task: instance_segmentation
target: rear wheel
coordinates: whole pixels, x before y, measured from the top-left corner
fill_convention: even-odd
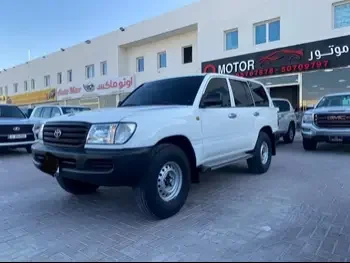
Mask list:
[[[135,188],[136,200],[139,207],[146,215],[159,219],[164,219],[172,216],[179,212],[183,206],[187,198],[190,186],[190,175],[191,171],[188,159],[182,149],[175,145],[169,144],[160,144],[155,147],[151,159],[152,161],[148,169],[148,171],[143,177],[139,185]]]
[[[288,130],[288,131],[283,137],[284,142],[287,143],[292,143],[294,141],[295,133],[295,125],[292,123],[290,123]]]
[[[309,151],[313,151],[317,149],[317,141],[316,141],[312,139],[303,139],[303,146],[304,150]]]
[[[248,167],[251,172],[255,174],[262,174],[266,172],[269,168],[271,163],[272,153],[272,143],[269,136],[264,132],[260,132],[255,148],[253,152],[253,157],[247,160]]]
[[[61,188],[65,190],[65,191],[74,195],[78,195],[89,194],[96,192],[96,191],[99,187],[99,186],[87,183],[82,182],[64,177],[60,176],[57,176],[56,179]]]

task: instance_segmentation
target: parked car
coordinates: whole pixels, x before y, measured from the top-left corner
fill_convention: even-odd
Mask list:
[[[33,131],[33,127],[34,123],[27,118],[24,114],[17,106],[13,105],[0,105],[0,149],[17,148],[25,148],[29,154],[31,151],[31,146],[35,141]]]
[[[34,132],[37,139],[37,137],[40,127],[40,125],[47,120],[53,117],[59,116],[72,113],[86,111],[91,109],[89,107],[81,106],[74,106],[64,105],[66,106],[58,105],[39,105],[41,106],[36,106],[30,116],[30,119],[35,123],[34,128]]]
[[[260,82],[237,77],[217,74],[202,74],[192,76],[162,79],[143,84],[137,88],[116,108],[106,109],[56,117],[41,125],[39,135],[39,142],[33,145],[33,161],[36,167],[45,173],[55,177],[58,183],[63,189],[72,194],[88,194],[94,192],[101,186],[132,186],[135,190],[137,202],[142,211],[157,218],[167,218],[177,213],[185,203],[192,182],[199,182],[199,172],[217,169],[241,160],[246,160],[250,171],[257,174],[265,173],[269,169],[272,157],[276,154],[275,141],[275,134],[278,130],[277,117],[277,110],[265,88]]]
[[[278,108],[278,123],[279,129],[277,135],[277,139],[281,139],[279,138],[282,137],[285,143],[292,143],[294,140],[296,129],[297,120],[295,112],[289,100],[280,98],[273,98],[273,103],[276,108]]]
[[[29,107],[25,107],[21,106],[23,107],[19,107],[24,114],[25,114],[27,118],[30,118],[31,114],[32,113],[34,108]]]
[[[337,93],[323,96],[314,108],[305,112],[303,117],[302,126],[303,148],[308,151],[316,150],[318,142],[337,143],[350,143],[350,93]]]

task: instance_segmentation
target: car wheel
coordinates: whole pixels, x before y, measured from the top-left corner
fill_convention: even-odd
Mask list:
[[[271,163],[272,155],[272,144],[269,136],[264,132],[260,132],[255,148],[253,151],[253,157],[247,160],[248,167],[251,172],[255,174],[262,174],[266,172],[269,168]]]
[[[294,141],[295,135],[295,125],[292,123],[290,123],[288,130],[288,131],[283,137],[284,142],[287,143],[292,143]]]
[[[190,184],[190,175],[191,171],[189,161],[184,151],[176,145],[168,144],[161,144],[156,146],[153,150],[149,167],[147,172],[143,177],[135,189],[136,200],[139,207],[146,215],[154,218],[161,219],[169,218],[179,212],[186,201],[189,192]]]
[[[89,194],[96,192],[96,191],[99,187],[99,186],[87,183],[82,182],[68,178],[60,176],[57,176],[56,179],[61,188],[65,190],[65,191],[74,195],[78,195]]]
[[[316,141],[312,139],[303,139],[303,146],[304,150],[309,151],[313,151],[317,149],[317,141]]]
[[[26,149],[27,153],[30,153],[28,154],[32,153],[32,149],[31,146],[27,146]]]

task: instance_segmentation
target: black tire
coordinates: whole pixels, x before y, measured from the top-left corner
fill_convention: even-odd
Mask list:
[[[31,154],[32,153],[32,149],[31,146],[27,146],[26,149],[27,153]]]
[[[68,178],[60,176],[57,176],[56,179],[58,183],[61,187],[63,189],[67,192],[74,195],[81,195],[94,193],[99,187],[99,186],[87,183],[82,182]]]
[[[288,131],[283,137],[283,139],[285,143],[292,143],[294,141],[295,135],[295,125],[292,123],[290,123],[289,126]]]
[[[185,203],[189,192],[190,186],[191,170],[189,161],[184,151],[176,145],[170,144],[161,144],[154,147],[151,158],[151,162],[146,173],[141,180],[135,189],[136,202],[142,212],[146,214],[146,216],[157,219],[166,219],[178,213]],[[182,183],[179,182],[178,193],[172,200],[166,201],[161,197],[161,194],[158,189],[161,189],[160,182],[164,182],[159,177],[160,174],[166,170],[161,169],[169,162],[177,163],[176,167],[180,169],[183,175],[177,178],[182,178]]]
[[[255,148],[253,152],[253,157],[247,160],[248,167],[251,172],[251,173],[258,174],[262,174],[268,171],[269,167],[270,167],[272,156],[272,143],[270,137],[264,132],[260,132]],[[264,143],[266,147],[267,145],[267,160],[265,163],[262,161],[261,154],[261,149],[263,145]]]
[[[315,151],[317,148],[317,141],[316,141],[312,139],[307,139],[303,138],[303,146],[304,150],[309,151]]]

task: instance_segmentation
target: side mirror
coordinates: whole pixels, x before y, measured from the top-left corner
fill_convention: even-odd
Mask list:
[[[277,108],[277,112],[280,112],[280,108],[279,107],[275,107]]]
[[[221,94],[216,92],[217,93],[210,93],[205,96],[202,101],[201,106],[204,107],[217,106],[221,106],[222,104],[222,98]]]

